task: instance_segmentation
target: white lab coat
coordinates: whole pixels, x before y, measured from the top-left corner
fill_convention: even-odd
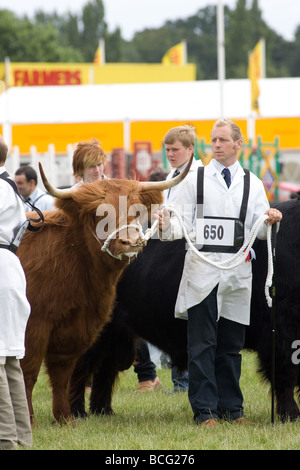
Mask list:
[[[218,285],[218,293],[217,298],[219,316],[246,325],[250,324],[250,305],[252,281],[252,271],[251,262],[244,262],[238,267],[228,271],[221,270],[204,262],[189,249],[186,255],[182,277],[175,307],[175,317],[186,318],[188,309],[199,303]],[[240,165],[229,189],[222,176],[216,169],[213,160],[205,167],[204,186],[204,216],[239,217],[244,186],[244,171]],[[183,182],[180,189],[180,194],[174,204],[183,216],[185,226],[193,243],[196,241],[196,222],[197,172],[192,172]],[[250,173],[250,188],[247,212],[245,223],[245,240],[256,220],[269,209],[269,204],[263,184],[255,175]],[[170,227],[167,233],[163,235],[162,239],[172,240],[182,238],[183,234],[177,219],[173,215]],[[222,261],[234,255],[226,253],[202,253],[215,262]],[[257,237],[266,240],[267,232],[267,227],[265,223]]]
[[[6,249],[0,248],[0,357],[12,356],[21,359],[25,353],[24,339],[26,326],[30,312],[30,306],[26,296],[26,281],[24,272],[18,257],[13,253]],[[9,245],[13,238],[13,232],[15,228],[20,226],[26,220],[25,211],[21,200],[15,193],[12,187],[5,181],[0,178],[0,244],[4,244]],[[4,167],[0,167],[0,173],[6,171]]]
[[[168,189],[163,191],[164,202],[164,206],[170,204],[175,201],[179,195],[182,183],[180,183],[173,187],[174,188]],[[202,161],[200,160],[196,160],[194,159],[190,168],[189,173],[189,174],[196,171],[197,170],[199,166],[203,166]],[[166,180],[169,180],[173,178],[173,175],[176,169],[173,169],[167,176]],[[177,169],[181,172],[185,169],[188,164],[188,162]]]

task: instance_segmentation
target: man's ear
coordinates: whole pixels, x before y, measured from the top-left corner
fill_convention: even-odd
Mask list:
[[[235,144],[235,148],[239,150],[240,148],[241,150],[243,143],[243,141],[244,140],[240,139],[236,141]]]

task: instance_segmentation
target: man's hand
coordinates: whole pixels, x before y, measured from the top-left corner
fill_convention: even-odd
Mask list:
[[[154,218],[158,220],[159,224],[159,230],[161,231],[165,231],[169,228],[170,222],[170,215],[169,211],[165,208],[162,208],[164,209],[158,211],[154,214]]]
[[[278,210],[274,208],[270,208],[269,210],[264,213],[269,216],[268,217],[265,222],[271,224],[269,225],[273,225],[273,224],[281,221],[282,219],[282,213]]]

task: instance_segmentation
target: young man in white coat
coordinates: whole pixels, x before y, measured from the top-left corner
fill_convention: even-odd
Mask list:
[[[194,127],[187,125],[171,128],[164,137],[164,142],[166,155],[172,167],[172,169],[166,179],[172,179],[184,170],[188,163],[195,149],[196,133]],[[188,371],[179,372],[176,366],[171,368],[172,381],[174,386],[173,392],[188,391]],[[171,189],[164,191],[164,205],[169,205],[176,201],[180,192],[182,184],[180,184]],[[196,172],[199,166],[203,166],[201,160],[194,160],[188,173]]]
[[[165,179],[169,180],[173,178],[183,171],[187,165],[194,151],[196,136],[195,128],[189,125],[182,125],[170,129],[166,134],[164,138],[164,143],[166,155],[172,167],[172,169]],[[152,391],[162,386],[156,374],[155,365],[150,359],[147,343],[144,343],[141,350],[137,354],[137,364],[134,371],[138,374],[139,383],[138,391]],[[174,387],[173,392],[186,391],[188,388],[188,375],[187,371],[180,373],[176,367],[172,367],[172,380]],[[173,202],[179,194],[181,183],[180,184],[168,190],[164,190],[164,206]],[[194,171],[203,163],[199,160],[194,160],[190,168],[190,172]],[[143,378],[147,376],[147,381]]]
[[[188,321],[189,398],[196,423],[208,427],[219,425],[219,419],[226,419],[238,424],[252,424],[244,417],[243,404],[243,396],[239,385],[241,370],[241,357],[240,352],[244,346],[245,328],[250,322],[250,305],[252,278],[251,262],[244,262],[239,266],[228,271],[224,271],[201,260],[192,250],[188,250],[175,308],[175,316],[181,317],[187,314]],[[204,169],[204,175],[198,179],[197,171],[189,175],[181,186],[180,196],[175,207],[181,208],[184,222],[192,241],[207,258],[217,263],[230,258],[243,244],[255,222],[262,214],[267,214],[268,218],[259,231],[258,238],[265,239],[267,234],[267,223],[272,224],[280,222],[282,215],[278,210],[270,208],[262,182],[253,174],[243,170],[238,161],[238,153],[243,143],[241,132],[238,126],[231,121],[224,119],[216,122],[211,135],[213,159]],[[183,237],[182,229],[176,218],[164,209],[157,214],[159,221],[162,239],[171,240]],[[223,176],[224,169],[230,175]]]
[[[30,311],[30,306],[26,297],[26,282],[23,269],[18,258],[14,252],[9,250],[9,246],[14,238],[15,232],[26,220],[25,212],[22,201],[8,182],[3,178],[6,171],[4,165],[7,153],[7,147],[0,135],[0,450],[15,449],[20,445],[29,448],[32,444],[32,435],[24,382],[22,371],[18,360],[24,357],[25,330]]]
[[[165,180],[172,179],[184,170],[188,163],[194,151],[196,136],[195,128],[188,125],[184,125],[182,126],[174,127],[168,131],[164,138],[164,142],[166,155],[172,167],[172,169]],[[163,192],[164,198],[164,205],[167,205],[175,201],[180,193],[182,184],[180,184],[170,189]],[[196,171],[199,166],[203,166],[201,160],[194,160],[188,173]]]

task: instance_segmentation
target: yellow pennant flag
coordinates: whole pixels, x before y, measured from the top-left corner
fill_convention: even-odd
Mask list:
[[[256,45],[252,52],[249,54],[248,69],[248,77],[251,83],[251,110],[253,110],[260,114],[259,104],[259,100],[260,90],[258,80],[263,77],[264,73],[263,72],[263,64],[264,56],[263,58],[264,53],[263,40],[260,40]]]
[[[187,58],[186,41],[181,41],[181,42],[175,45],[166,52],[162,59],[162,64],[167,65],[186,65],[187,63]]]
[[[99,42],[99,44],[94,57],[94,64],[97,65],[104,65],[105,63],[105,48],[104,41],[102,38]]]

